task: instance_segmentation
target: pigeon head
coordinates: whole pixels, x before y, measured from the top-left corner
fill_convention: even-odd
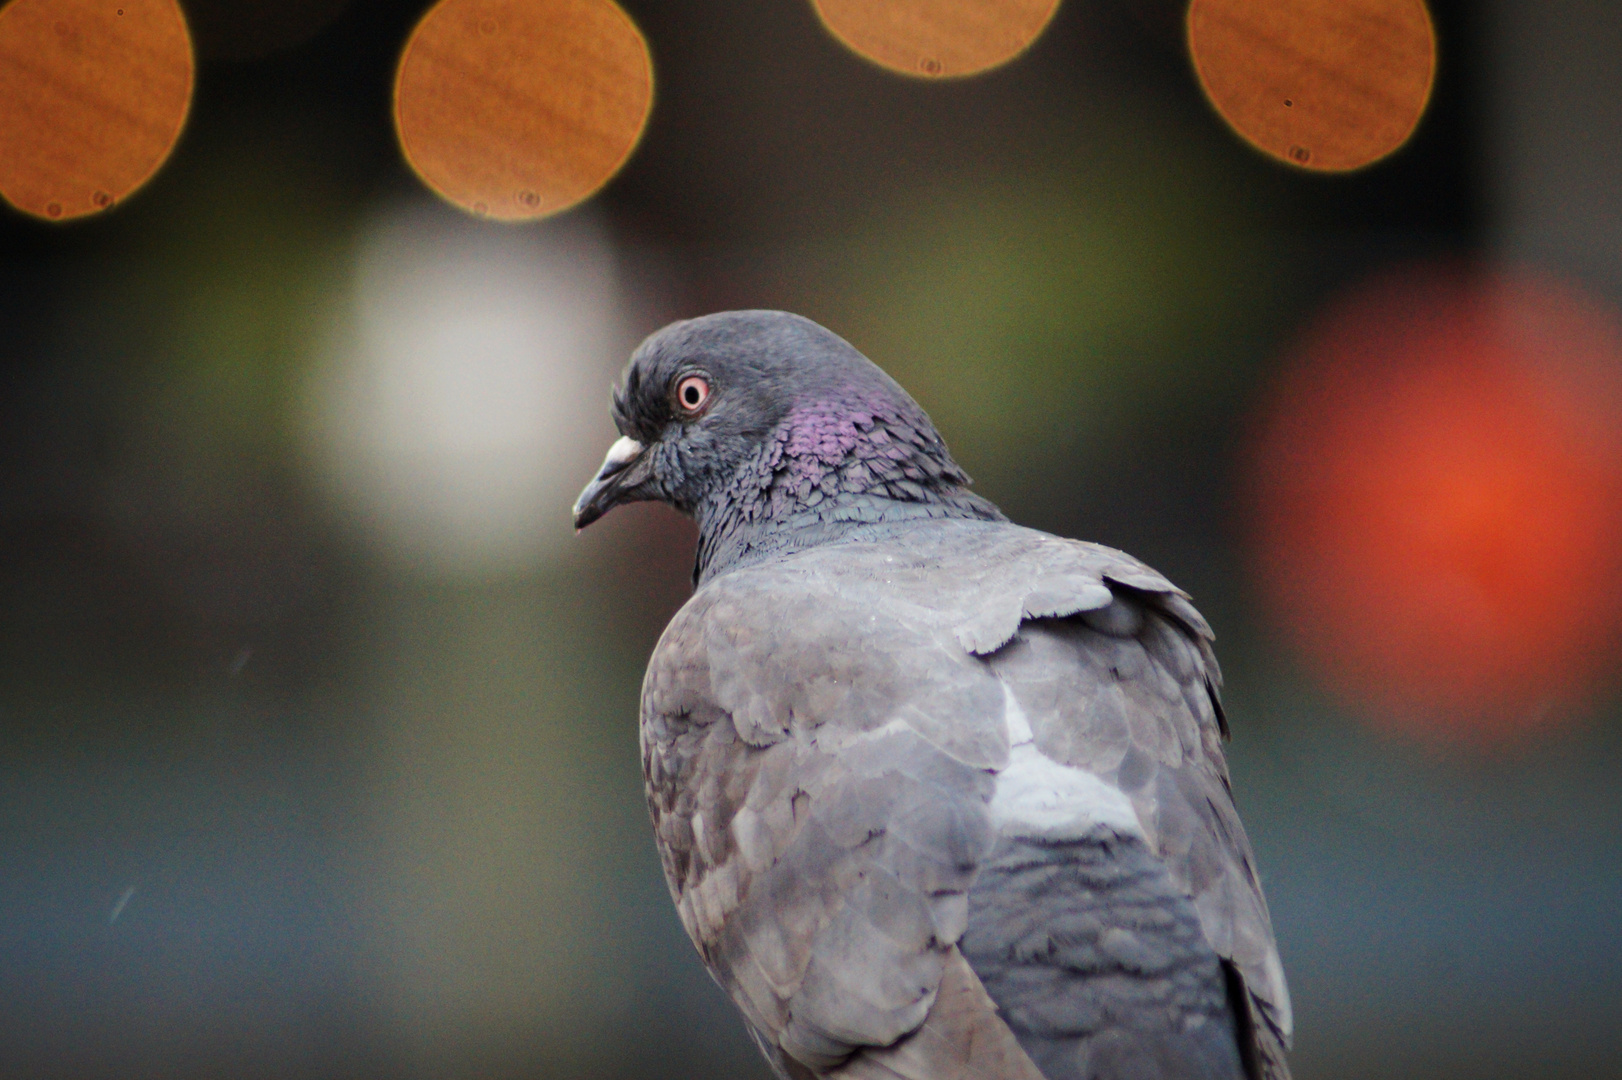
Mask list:
[[[677,322],[650,336],[634,353],[613,401],[612,414],[621,436],[574,506],[575,527],[582,529],[622,502],[663,501],[696,519],[701,530],[695,582],[756,557],[851,536],[870,535],[887,524],[922,517],[967,517],[1002,520],[994,506],[968,492],[969,477],[956,465],[927,415],[899,385],[847,342],[810,320],[784,312],[739,310]]]

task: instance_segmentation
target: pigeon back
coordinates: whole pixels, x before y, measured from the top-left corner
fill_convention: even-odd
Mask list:
[[[1210,630],[1186,596],[1154,571],[1116,551],[994,521],[915,521],[889,535],[829,543],[728,572],[705,583],[670,624],[655,651],[643,687],[641,735],[647,794],[668,884],[687,932],[781,1076],[1016,1079],[1287,1078],[1290,1005],[1250,847],[1233,806],[1221,745],[1225,730]]]

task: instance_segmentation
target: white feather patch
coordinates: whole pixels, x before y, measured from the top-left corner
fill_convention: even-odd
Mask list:
[[[999,773],[990,807],[993,822],[1002,834],[1059,840],[1079,838],[1099,826],[1106,826],[1125,835],[1144,836],[1142,826],[1130,801],[1118,788],[1087,771],[1051,760],[1036,747],[1030,721],[1005,683],[1005,719],[1011,748],[1009,765]]]
[[[1003,687],[1005,702],[1005,720],[1010,746],[1014,747],[1033,742],[1034,734],[1024,710],[1008,685],[1004,682]]]

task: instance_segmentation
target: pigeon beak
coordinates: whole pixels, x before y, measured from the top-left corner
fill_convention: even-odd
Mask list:
[[[583,490],[573,506],[573,519],[576,530],[583,529],[601,517],[620,502],[637,498],[629,492],[626,473],[639,458],[645,448],[642,443],[628,437],[621,437],[611,446],[597,475]]]

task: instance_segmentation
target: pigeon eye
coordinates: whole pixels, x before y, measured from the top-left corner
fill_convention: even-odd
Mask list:
[[[676,389],[676,400],[681,411],[688,414],[695,414],[708,402],[711,392],[707,378],[697,375],[690,375],[680,380]]]

